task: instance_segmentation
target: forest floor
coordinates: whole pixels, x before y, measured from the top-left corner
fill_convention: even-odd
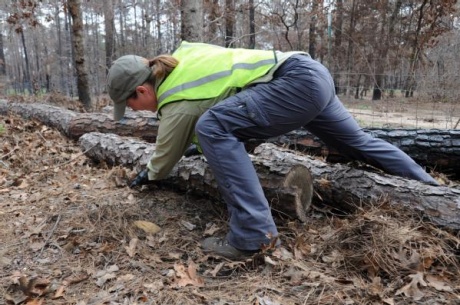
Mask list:
[[[93,163],[81,151],[78,145],[54,130],[35,121],[28,121],[13,115],[0,118],[1,157],[0,162],[0,304],[95,304],[252,304],[256,305],[303,304],[460,304],[460,239],[457,233],[438,228],[384,199],[362,208],[350,215],[336,215],[326,211],[312,210],[306,223],[276,217],[283,246],[274,252],[261,254],[245,261],[234,262],[202,253],[198,243],[206,236],[225,234],[227,214],[224,205],[207,199],[156,187],[132,190],[126,184],[136,175],[128,169]],[[347,102],[355,110],[365,110],[365,103]],[[414,115],[413,109],[406,105],[406,115]],[[369,109],[377,119],[377,110]],[[382,111],[380,118],[391,112]]]
[[[419,129],[426,128],[453,129],[460,128],[460,103],[426,102],[421,101],[418,99],[406,99],[402,98],[388,99],[377,101],[372,101],[369,99],[357,99],[345,98],[343,101],[347,108],[362,127],[389,128],[415,128]]]

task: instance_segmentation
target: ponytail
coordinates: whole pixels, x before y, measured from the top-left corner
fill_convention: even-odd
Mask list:
[[[163,54],[163,55],[156,56],[155,58],[151,59],[148,61],[149,65],[152,69],[152,75],[151,77],[155,80],[162,80],[169,75],[179,62],[177,59],[172,56],[167,54]]]

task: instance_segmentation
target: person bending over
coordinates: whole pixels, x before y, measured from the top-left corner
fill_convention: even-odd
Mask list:
[[[229,213],[229,229],[226,237],[207,237],[201,244],[204,252],[210,252],[231,259],[239,259],[252,255],[279,235],[271,211],[255,170],[245,149],[244,141],[253,138],[264,139],[278,136],[293,130],[303,127],[320,138],[328,145],[337,149],[343,154],[353,159],[365,162],[392,174],[433,184],[438,184],[425,170],[398,148],[383,140],[371,136],[363,131],[335,94],[333,79],[327,69],[304,52],[287,52],[245,49],[231,49],[204,43],[189,43],[184,41],[172,55],[162,54],[150,60],[136,55],[125,55],[114,61],[108,72],[108,92],[114,103],[114,120],[121,120],[127,105],[134,110],[149,110],[157,113],[160,120],[156,143],[156,149],[145,169],[138,174],[133,185],[143,184],[151,180],[160,180],[166,177],[193,141],[197,140],[215,177]]]

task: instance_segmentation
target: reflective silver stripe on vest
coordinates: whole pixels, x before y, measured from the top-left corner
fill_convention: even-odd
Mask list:
[[[233,65],[231,69],[224,71],[218,72],[196,80],[186,83],[177,86],[166,91],[161,95],[159,103],[167,98],[172,95],[176,93],[202,85],[206,83],[214,81],[231,75],[233,71],[239,69],[254,70],[262,66],[276,63],[276,61],[273,57],[272,59],[267,59],[259,61],[255,63],[238,63]]]
[[[192,48],[198,46],[206,47],[210,48],[214,48],[225,49],[227,48],[221,46],[209,44],[203,43],[194,42],[192,43],[185,43],[181,44],[180,48]]]

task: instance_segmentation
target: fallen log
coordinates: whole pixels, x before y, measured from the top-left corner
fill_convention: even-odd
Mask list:
[[[449,175],[460,177],[460,130],[424,129],[364,129],[364,131],[369,133],[376,138],[380,138],[398,147],[414,159],[418,163]],[[296,130],[274,139],[275,144],[281,144],[293,149],[305,152],[312,155],[316,155],[326,157],[329,162],[347,162],[351,161],[338,151],[325,145],[319,138],[303,129]]]
[[[417,163],[434,170],[445,173],[455,179],[460,179],[460,130],[454,129],[390,129],[364,128],[363,130],[374,137],[382,139],[398,147],[414,159]],[[329,162],[338,163],[336,162],[345,163],[352,161],[337,150],[328,146],[318,137],[304,129],[298,129],[281,136],[266,140],[251,140],[246,143],[247,150],[251,151],[260,144],[268,142],[306,153],[310,155],[324,157]],[[145,117],[148,119],[148,114],[135,114],[131,112],[130,115],[135,115],[140,118]],[[103,111],[107,113],[113,113],[113,107],[106,107]],[[148,132],[154,132],[156,137],[157,128]]]
[[[273,210],[292,218],[296,218],[306,222],[306,214],[310,207],[313,194],[313,184],[310,172],[306,167],[300,164],[274,164],[269,158],[259,160],[253,160],[262,186]],[[155,148],[155,145],[132,139],[124,139],[114,134],[89,133],[82,136],[79,141],[81,148],[85,151],[86,155],[97,161],[104,161],[110,164],[133,168],[137,171],[144,168]],[[183,158],[173,170],[171,174],[162,183],[183,191],[192,191],[215,198],[220,198],[217,185],[210,170],[202,156],[196,156],[189,158]]]
[[[70,138],[77,139],[82,135],[89,132],[113,133],[123,136],[137,137],[149,142],[155,142],[159,123],[155,115],[150,112],[137,112],[127,111],[124,119],[117,122],[112,120],[112,114],[110,108],[102,113],[78,113],[62,108],[44,104],[9,103],[4,100],[0,100],[0,114],[14,113],[29,119],[36,119],[46,125],[56,128]],[[423,129],[419,130],[411,129],[404,130],[382,129],[364,129],[374,136],[385,140],[400,148],[421,165],[451,175],[453,179],[460,178],[460,130]],[[272,138],[267,141],[273,143],[310,154],[326,157],[329,162],[346,162],[351,161],[336,150],[329,148],[317,137],[305,130],[296,130],[276,138]],[[260,144],[266,141],[252,140],[246,143],[247,150],[251,151]]]
[[[150,113],[148,117],[143,111],[140,115],[129,110],[121,121],[113,121],[112,114],[106,113],[79,113],[60,107],[45,104],[31,103],[10,103],[4,100],[0,100],[0,114],[5,115],[13,113],[27,119],[35,119],[48,126],[55,128],[69,138],[76,140],[82,135],[89,132],[115,133],[122,136],[128,136],[137,137],[149,142],[155,142],[158,128],[158,121],[154,115]]]
[[[282,207],[286,202],[284,198],[270,197],[271,191],[275,192],[280,183],[270,186],[265,184],[280,172],[285,174],[300,165],[307,167],[310,171],[313,179],[314,195],[314,203],[328,204],[337,208],[349,211],[355,209],[355,204],[368,204],[386,198],[393,204],[405,206],[416,213],[420,213],[429,221],[437,225],[454,229],[460,229],[460,190],[448,187],[428,185],[417,181],[357,168],[342,164],[335,164],[331,165],[311,157],[293,152],[269,143],[258,145],[251,157],[269,199],[271,203]],[[154,144],[124,138],[112,134],[90,133],[82,136],[79,141],[81,147],[88,156],[96,160],[103,160],[108,163],[131,167],[138,170],[146,164],[155,148]],[[179,188],[186,188],[215,197],[219,197],[215,181],[203,157],[196,156],[191,158],[182,158],[166,181]],[[303,189],[302,182],[298,182],[297,188]],[[311,206],[303,204],[305,212]],[[294,179],[301,180],[302,173]],[[301,219],[306,219],[301,215],[296,215]],[[300,198],[309,192],[301,193]]]

